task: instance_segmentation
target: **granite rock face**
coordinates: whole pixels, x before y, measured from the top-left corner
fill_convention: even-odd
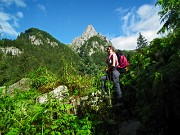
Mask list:
[[[37,98],[37,101],[40,103],[46,103],[49,99],[54,98],[61,100],[69,96],[68,90],[66,86],[62,85],[58,87],[52,91],[48,93],[46,93]]]
[[[13,47],[10,47],[0,48],[3,52],[7,54],[8,53],[12,54],[13,56],[21,54],[23,52],[21,50],[17,48],[12,46]]]
[[[74,44],[78,46],[78,47],[84,44],[85,42],[85,41],[98,34],[92,25],[88,25],[86,29],[82,35],[74,39],[71,44]]]
[[[30,40],[31,44],[38,45],[42,45],[46,43],[49,44],[49,45],[55,47],[53,46],[58,46],[58,43],[50,40],[49,38],[44,39],[44,42],[42,41],[43,40],[34,35],[29,35],[29,42]],[[42,37],[43,37],[43,36],[42,35]]]
[[[22,78],[22,79],[15,83],[4,89],[3,93],[6,94],[13,96],[16,91],[20,92],[23,91],[29,91],[31,89],[31,85],[32,83],[31,79],[27,78]]]

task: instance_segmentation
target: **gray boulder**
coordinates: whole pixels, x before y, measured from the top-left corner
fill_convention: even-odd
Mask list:
[[[22,91],[26,91],[30,90],[32,82],[31,79],[27,78],[24,78],[19,81],[13,84],[6,88],[6,90],[2,93],[6,93],[12,95],[13,95],[16,90],[18,90],[18,92]]]
[[[58,87],[57,88],[52,91],[51,91],[48,93],[46,93],[38,97],[37,100],[39,103],[46,103],[50,98],[54,98],[60,100],[61,100],[69,96],[68,90],[66,86],[63,85]]]

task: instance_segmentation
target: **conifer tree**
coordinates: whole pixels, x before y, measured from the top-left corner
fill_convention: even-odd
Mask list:
[[[146,38],[140,33],[139,32],[139,37],[137,39],[137,48],[142,48],[146,47],[148,43],[147,40],[148,39],[144,39]]]

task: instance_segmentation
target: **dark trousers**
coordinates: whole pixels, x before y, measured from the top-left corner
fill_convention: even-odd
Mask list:
[[[110,72],[106,75],[101,77],[100,79],[102,83],[102,89],[105,90],[105,83],[108,79],[109,80],[113,82],[113,87],[115,91],[115,97],[118,99],[122,97],[122,94],[120,86],[119,77],[120,73],[116,70],[114,70]]]

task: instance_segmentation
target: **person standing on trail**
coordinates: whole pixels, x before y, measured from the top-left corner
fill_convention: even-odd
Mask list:
[[[108,65],[106,70],[107,74],[107,75],[101,77],[100,79],[102,83],[102,89],[105,89],[105,81],[107,80],[111,80],[113,83],[113,87],[116,93],[116,99],[119,100],[122,96],[121,88],[120,87],[119,76],[120,74],[118,70],[117,71],[118,61],[117,56],[112,46],[108,46],[107,51],[108,52],[107,65]]]

